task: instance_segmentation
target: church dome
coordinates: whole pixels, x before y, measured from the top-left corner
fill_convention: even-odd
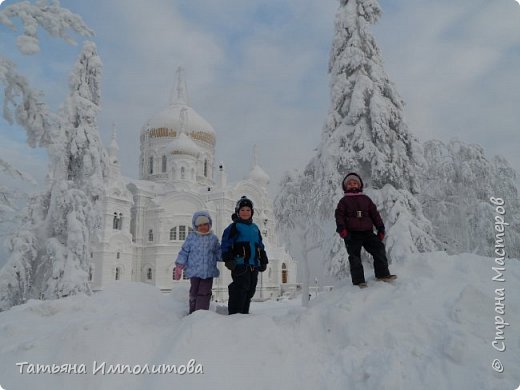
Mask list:
[[[265,188],[270,183],[270,178],[268,174],[259,166],[258,161],[258,156],[257,147],[255,144],[253,152],[253,161],[252,168],[248,176],[248,179],[256,183]]]
[[[252,169],[249,174],[249,179],[257,183],[263,187],[267,187],[270,181],[270,177],[269,176],[259,165],[255,165]]]
[[[180,154],[190,155],[196,157],[200,154],[200,148],[196,145],[192,139],[184,133],[180,133],[176,138],[169,143],[167,145],[165,148],[168,153],[182,155]]]
[[[141,132],[141,139],[146,138],[175,137],[183,132],[189,135],[192,139],[202,141],[214,146],[216,137],[215,131],[211,125],[190,106],[186,83],[183,74],[183,68],[177,69],[177,86],[172,92],[169,106],[151,117],[144,125]]]

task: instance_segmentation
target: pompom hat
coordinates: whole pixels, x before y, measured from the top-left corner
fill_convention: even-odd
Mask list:
[[[251,216],[254,213],[253,202],[245,196],[243,196],[237,201],[235,209],[235,213],[238,215],[241,208],[245,207],[249,207],[250,208],[252,213]]]
[[[352,173],[348,173],[343,180],[342,185],[342,187],[345,193],[347,190],[347,183],[349,180],[353,180],[358,182],[360,186],[360,190],[362,191],[364,186],[363,182],[361,178],[357,173],[351,172]]]

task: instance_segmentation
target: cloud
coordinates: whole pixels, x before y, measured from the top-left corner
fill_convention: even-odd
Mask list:
[[[477,143],[485,146],[486,154],[490,157],[495,154],[503,154],[518,171],[520,167],[520,159],[511,145],[518,145],[519,138],[514,124],[520,120],[520,113],[514,106],[520,99],[520,81],[517,76],[520,63],[518,48],[520,44],[520,12],[512,2],[477,2],[466,0],[454,3],[445,1],[432,2],[407,0],[399,2],[400,7],[384,15],[376,29],[376,39],[382,48],[387,71],[406,102],[406,114],[410,129],[422,140],[436,138],[446,141],[453,137],[468,143]]]

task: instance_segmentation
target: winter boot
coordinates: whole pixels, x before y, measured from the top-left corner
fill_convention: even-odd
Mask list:
[[[391,274],[380,278],[377,278],[377,280],[387,282],[389,282],[398,278],[396,277],[398,276],[394,275]]]

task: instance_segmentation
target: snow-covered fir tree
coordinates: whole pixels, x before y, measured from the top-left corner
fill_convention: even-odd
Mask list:
[[[48,263],[47,272],[43,289],[45,297],[56,298],[80,292],[88,292],[89,254],[90,241],[96,226],[100,225],[100,213],[98,209],[104,188],[104,179],[107,175],[107,156],[101,142],[96,122],[100,99],[100,79],[102,65],[93,42],[86,42],[74,68],[70,83],[70,95],[65,104],[63,116],[65,120],[63,128],[63,143],[57,144],[52,156],[53,169],[50,190],[49,207],[45,216],[45,228],[49,236],[46,247],[46,251],[41,260]]]
[[[31,88],[28,81],[16,71],[15,65],[6,58],[0,56],[0,80],[5,87],[4,106],[4,117],[11,123],[15,121],[26,130],[29,145],[33,147],[39,146],[47,148],[49,157],[49,169],[47,188],[45,192],[35,196],[29,202],[27,216],[21,229],[10,241],[11,254],[7,263],[0,271],[0,310],[25,302],[28,298],[57,298],[80,292],[88,292],[88,247],[98,216],[95,203],[101,195],[103,186],[103,175],[106,170],[105,157],[96,125],[96,118],[99,107],[99,82],[101,70],[101,63],[93,43],[86,42],[71,75],[70,94],[61,112],[57,115],[49,111],[42,98],[42,94]],[[0,22],[14,29],[10,18],[21,18],[25,32],[16,41],[22,53],[31,54],[38,51],[37,27],[42,27],[50,34],[72,42],[66,31],[71,29],[83,35],[93,34],[78,16],[61,7],[57,0],[48,5],[44,0],[34,3],[24,2],[8,6],[0,14]]]
[[[399,258],[410,252],[435,250],[436,246],[430,222],[424,217],[420,204],[415,196],[420,190],[420,175],[424,162],[421,146],[410,133],[403,117],[403,102],[385,72],[380,51],[370,31],[370,26],[377,21],[381,13],[377,0],[341,0],[335,23],[335,32],[329,62],[331,105],[317,152],[298,179],[311,187],[306,190],[319,195],[307,219],[319,219],[321,224],[327,225],[326,258],[331,258],[329,268],[332,274],[343,277],[349,274],[347,256],[342,242],[334,232],[334,210],[343,193],[341,185],[343,177],[349,172],[354,171],[360,174],[365,182],[365,188],[380,210],[387,227],[387,247],[391,258]],[[284,198],[290,196],[283,184],[277,204],[285,204]],[[276,208],[277,217],[284,221],[283,213],[295,212],[289,208]],[[294,203],[305,201],[303,196]]]
[[[433,224],[436,236],[451,253],[467,252],[490,256],[494,255],[495,234],[493,221],[496,215],[495,206],[490,201],[490,197],[501,198],[506,202],[504,206],[506,211],[505,220],[510,224],[505,231],[505,240],[509,256],[520,258],[520,203],[515,183],[516,173],[504,158],[497,156],[490,160],[485,156],[483,148],[479,145],[468,145],[456,140],[446,143],[436,140],[424,142],[424,155],[427,162],[423,185],[425,189],[420,196],[424,212]]]

